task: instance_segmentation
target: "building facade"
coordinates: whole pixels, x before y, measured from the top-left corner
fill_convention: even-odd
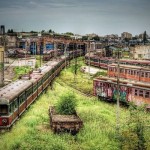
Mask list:
[[[132,34],[127,32],[123,32],[121,35],[122,39],[126,39],[124,38],[131,39],[132,38]]]
[[[150,61],[150,45],[138,45],[140,46],[135,46],[131,51],[131,53],[134,59],[149,59]]]

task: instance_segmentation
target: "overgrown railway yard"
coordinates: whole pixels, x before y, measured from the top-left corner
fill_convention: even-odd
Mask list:
[[[28,109],[12,127],[9,131],[1,131],[0,136],[0,150],[18,150],[38,150],[36,149],[43,150],[118,150],[122,149],[124,150],[133,149],[138,146],[138,138],[137,133],[131,130],[137,127],[142,127],[143,131],[141,143],[144,143],[144,147],[148,150],[150,149],[150,126],[149,128],[150,120],[150,114],[146,112],[135,109],[128,109],[125,107],[120,107],[119,133],[116,132],[116,104],[109,103],[99,100],[95,97],[91,96],[93,87],[93,78],[84,73],[80,72],[80,67],[84,65],[82,61],[78,61],[78,69],[76,77],[74,74],[74,66],[72,65],[66,69],[64,69],[54,81],[52,87],[48,87],[47,91],[42,94]],[[76,97],[77,101],[77,112],[83,122],[84,126],[77,135],[73,136],[67,133],[59,134],[54,134],[50,128],[49,111],[49,106],[56,105],[61,95],[68,92],[68,91],[74,93]]]

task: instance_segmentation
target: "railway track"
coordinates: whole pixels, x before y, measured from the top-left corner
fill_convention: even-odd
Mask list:
[[[77,88],[77,87],[74,86],[72,84],[69,84],[60,78],[59,79],[61,82],[58,81],[55,81],[56,83],[59,83],[60,85],[65,86],[63,84],[64,83],[65,85],[75,90],[82,95],[90,98],[95,97],[91,94],[83,92],[82,90]],[[64,82],[62,83],[62,82]]]

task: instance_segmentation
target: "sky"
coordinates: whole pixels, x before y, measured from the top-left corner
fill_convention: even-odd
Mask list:
[[[51,29],[59,33],[71,32],[84,35],[86,34],[95,33],[99,35],[117,34],[119,35],[123,32],[128,32],[134,34],[132,35],[137,35],[146,31],[150,35],[150,0],[0,0],[0,25],[5,25],[7,32],[7,29],[11,28],[16,31],[32,31],[30,30],[39,31],[43,30],[47,31]]]

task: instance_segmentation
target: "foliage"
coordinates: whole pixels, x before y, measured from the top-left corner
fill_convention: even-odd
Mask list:
[[[64,34],[69,35],[73,35],[75,34],[71,32],[67,32]]]
[[[144,134],[145,131],[146,133],[146,129],[145,126],[147,121],[145,109],[145,106],[135,106],[135,105],[131,103],[129,108],[130,116],[129,114],[129,119],[127,121],[127,125],[126,129],[122,131],[122,149],[126,150],[130,149],[131,150],[146,150],[146,142]]]
[[[93,74],[93,78],[100,76],[107,76],[107,72],[105,71],[101,71],[97,72],[94,76]]]
[[[82,40],[88,40],[88,36],[82,36]]]
[[[20,75],[26,74],[30,72],[31,70],[32,69],[28,66],[18,66],[14,68],[15,75],[14,80],[18,79]]]
[[[58,83],[58,77],[53,85],[53,90],[49,90],[41,95],[30,107],[21,117],[14,125],[11,130],[2,134],[0,132],[0,150],[10,150],[14,149],[23,150],[34,150],[38,149],[43,150],[103,150],[120,150],[119,143],[115,138],[116,112],[116,106],[100,101],[93,97],[89,98],[78,93],[74,90],[64,84],[62,85]],[[76,109],[80,117],[84,122],[84,126],[82,130],[75,136],[71,136],[70,134],[62,134],[58,135],[53,133],[50,128],[49,121],[48,110],[50,105],[55,105],[58,101],[61,95],[70,91],[68,90],[73,90],[78,100]],[[129,114],[129,110],[124,108],[120,108],[121,115],[120,118],[121,124],[125,125],[126,116]],[[144,133],[147,135],[147,140],[146,144],[148,145],[149,143],[148,139],[150,139],[149,135],[150,131]],[[143,117],[149,117],[150,121],[150,114],[144,114]]]
[[[99,41],[100,40],[99,36],[94,36],[92,39],[96,41]]]
[[[75,114],[76,110],[75,112],[76,102],[76,98],[74,94],[72,93],[67,93],[65,94],[60,97],[60,101],[57,103],[56,107],[56,111],[60,114],[66,115],[70,115]]]
[[[30,33],[39,33],[36,31],[30,31]]]
[[[13,29],[8,29],[7,33],[14,33]]]
[[[52,33],[56,33],[51,29],[47,32]]]
[[[70,68],[66,68],[68,69],[62,71],[60,77],[56,79],[53,85],[53,90],[47,90],[47,92],[42,94],[28,109],[20,118],[9,131],[4,133],[0,133],[0,150],[10,150],[14,149],[23,150],[34,150],[38,149],[43,150],[86,150],[120,150],[120,141],[116,140],[116,106],[102,101],[98,101],[98,99],[94,97],[89,98],[82,95],[78,92],[69,86],[62,82],[61,78],[69,84],[73,83],[73,74]],[[50,105],[56,105],[59,100],[61,95],[64,95],[64,93],[68,93],[71,89],[74,94],[77,100],[77,105],[76,109],[80,118],[84,121],[84,126],[80,132],[76,136],[72,136],[69,134],[62,134],[58,135],[53,133],[50,129],[48,110]],[[121,107],[120,110],[120,125],[122,125],[121,129],[123,130],[121,140],[125,139],[126,140],[122,143],[122,149],[129,150],[128,146],[128,142],[130,142],[130,146],[132,150],[136,144],[131,143],[139,139],[136,133],[130,132],[129,127],[127,123],[130,121],[130,116],[127,122],[127,117],[130,113],[129,109]],[[79,71],[77,75],[77,80],[76,85],[75,83],[76,88],[81,88],[85,91],[92,92],[93,82],[87,78],[84,74]],[[142,112],[138,115],[140,115],[142,120],[146,119],[147,129],[145,126],[144,129],[145,147],[149,150],[150,148],[150,128],[148,128],[150,121],[150,113]],[[130,125],[134,127],[134,120]],[[131,139],[132,136],[135,139]],[[126,136],[124,135],[126,132]]]
[[[44,56],[40,55],[36,55],[36,61],[35,68],[39,68],[42,64],[43,63],[42,58]]]

